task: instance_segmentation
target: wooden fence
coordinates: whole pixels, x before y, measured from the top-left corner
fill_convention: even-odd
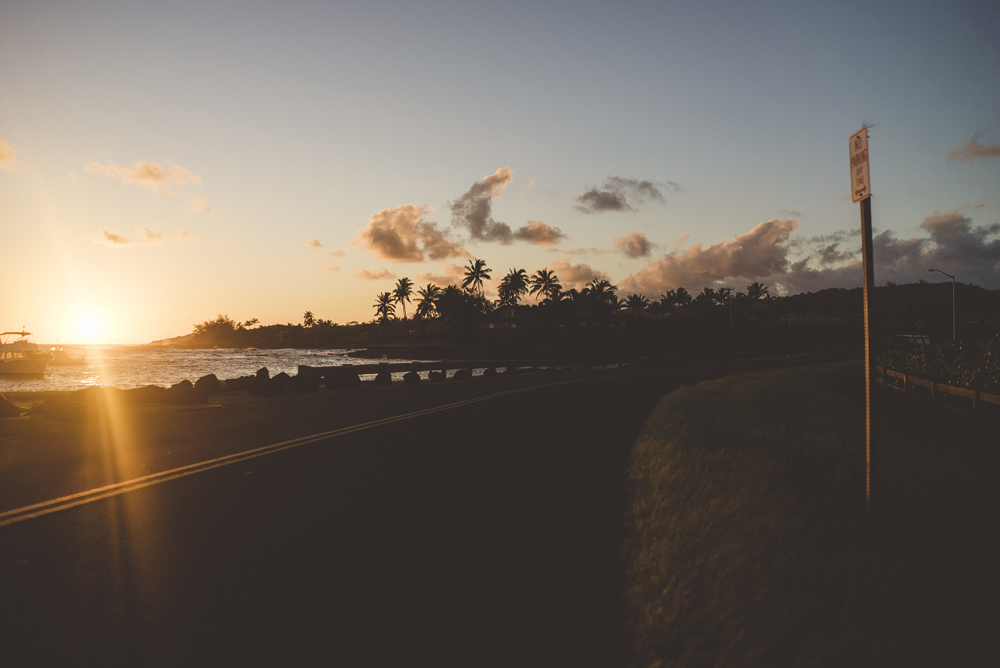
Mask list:
[[[935,382],[917,377],[880,366],[875,366],[876,381],[880,387],[900,393],[906,396],[920,397],[934,402],[939,401],[947,395],[963,398],[971,400],[971,407],[974,412],[978,410],[983,402],[1000,406],[1000,395]]]

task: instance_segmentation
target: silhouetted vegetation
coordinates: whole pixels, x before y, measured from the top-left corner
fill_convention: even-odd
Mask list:
[[[705,286],[696,294],[681,286],[659,295],[619,294],[618,287],[603,279],[594,279],[581,289],[564,289],[557,274],[545,268],[530,274],[524,269],[512,268],[498,281],[495,301],[485,296],[485,286],[494,274],[483,259],[470,259],[459,285],[416,287],[408,277],[399,278],[393,290],[376,294],[371,322],[340,325],[305,312],[302,323],[261,326],[256,318],[240,323],[223,315],[195,326],[195,332],[185,344],[192,347],[323,348],[351,348],[375,345],[451,345],[516,348],[568,347],[583,351],[649,354],[668,352],[816,347],[863,343],[862,288],[824,290],[788,296],[774,296],[770,287],[754,281],[741,290],[730,286]],[[918,283],[877,287],[873,297],[872,324],[876,342],[892,334],[927,334],[941,341],[951,336],[951,287],[948,283]],[[1000,292],[958,283],[957,300],[958,337],[964,341],[985,341],[1000,333]],[[411,315],[406,306],[415,300],[416,304]]]
[[[925,379],[956,386],[991,392],[1000,391],[1000,336],[984,342],[974,341],[948,341],[932,345],[904,346],[882,346],[876,353],[876,363],[890,369]]]

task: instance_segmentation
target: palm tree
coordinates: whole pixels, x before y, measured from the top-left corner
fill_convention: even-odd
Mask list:
[[[534,275],[529,279],[529,294],[535,295],[537,300],[539,296],[547,296],[552,290],[561,291],[562,287],[556,274],[546,268],[536,271]]]
[[[305,311],[303,318],[303,323],[304,327],[310,328],[316,325],[316,321],[312,312],[310,311]]]
[[[483,293],[483,282],[491,278],[491,271],[486,265],[485,261],[477,258],[469,261],[469,265],[465,269],[465,277],[462,284],[462,287],[481,294]]]
[[[607,280],[594,278],[587,285],[581,293],[595,306],[600,309],[611,308],[612,310],[617,309],[618,303],[618,299],[616,293],[617,287],[613,285]]]
[[[415,315],[420,318],[427,317],[432,313],[436,311],[436,300],[441,293],[441,288],[432,284],[428,284],[427,286],[418,290],[417,293],[420,298]]]
[[[390,317],[394,316],[395,310],[393,295],[388,292],[384,292],[377,295],[377,299],[374,305],[376,311],[376,315],[382,323],[387,322]]]
[[[733,288],[729,287],[719,287],[715,293],[715,301],[720,305],[725,305],[729,303]]]
[[[678,287],[674,292],[674,303],[680,306],[686,306],[690,304],[692,300],[690,293],[683,287]]]
[[[528,279],[524,269],[513,269],[512,267],[502,280],[498,289],[500,305],[516,305],[519,300],[528,290]]]
[[[747,297],[751,300],[756,301],[762,299],[767,299],[770,297],[769,292],[769,288],[756,281],[747,286]]]
[[[650,301],[641,294],[630,294],[624,302],[626,308],[630,310],[636,315],[641,315],[643,311],[650,306]]]
[[[404,313],[404,322],[407,318],[406,313],[406,302],[410,302],[410,297],[413,293],[413,283],[408,277],[403,277],[398,279],[396,286],[392,294],[394,301],[402,305]]]

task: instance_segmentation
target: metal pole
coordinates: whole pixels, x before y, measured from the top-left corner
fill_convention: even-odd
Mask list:
[[[955,290],[955,279],[953,275],[952,279],[953,287],[953,341],[957,341],[956,326],[956,313]]]
[[[873,248],[873,240],[871,214],[871,200],[870,195],[860,202],[861,223],[863,240],[863,269],[865,278],[863,291],[864,309],[866,409],[866,506],[869,512],[873,509],[871,496],[874,442],[872,424],[872,406],[874,374],[874,354],[871,342],[871,300],[874,289]]]

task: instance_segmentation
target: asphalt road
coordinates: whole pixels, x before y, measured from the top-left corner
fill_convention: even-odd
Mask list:
[[[128,441],[142,454],[102,453],[96,443],[20,461],[23,475],[5,480],[4,510],[153,471],[286,438],[528,386],[568,380],[589,380],[532,389],[373,427],[191,475],[0,527],[0,648],[6,665],[295,665],[319,663],[339,665],[621,665],[624,660],[621,626],[623,473],[630,446],[650,409],[677,381],[669,375],[628,376],[604,372],[577,379],[553,374],[520,380],[476,381],[344,400],[323,412],[307,401],[280,425],[259,406],[238,435],[222,437],[212,431],[227,419],[178,417],[179,431],[159,426]],[[50,482],[38,493],[39,478]]]

